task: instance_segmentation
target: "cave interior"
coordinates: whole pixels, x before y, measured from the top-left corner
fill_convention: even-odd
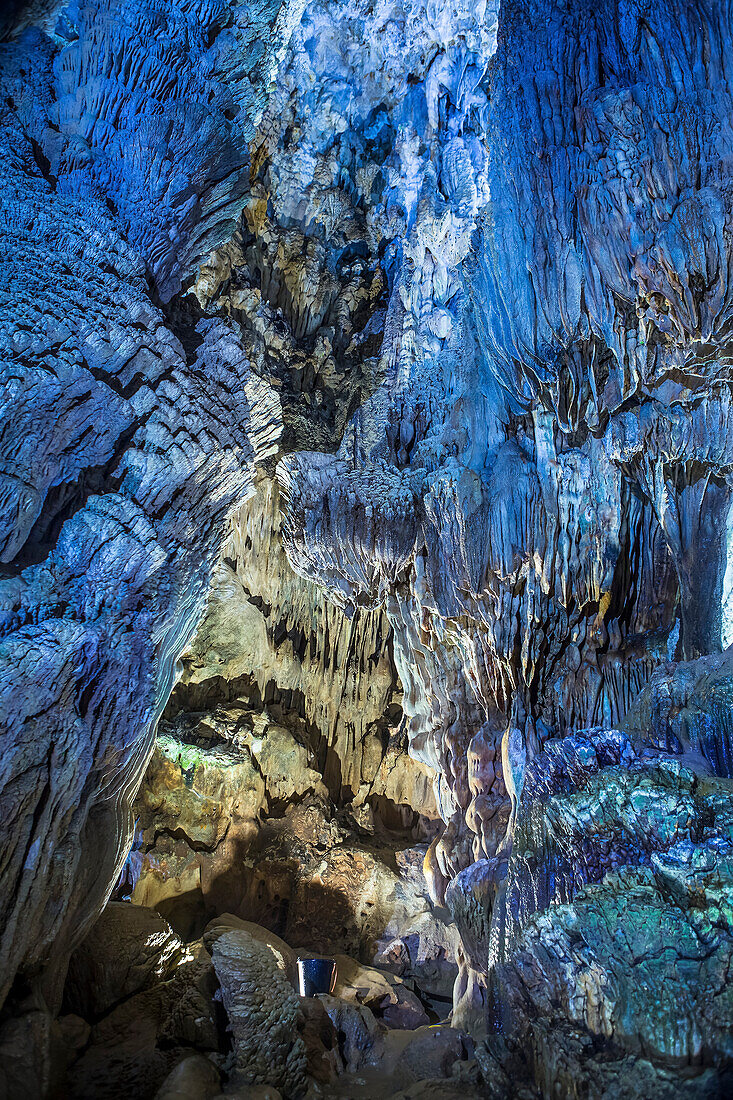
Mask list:
[[[4,0],[0,29],[0,1099],[14,1100],[726,1100],[733,1084],[733,0]],[[303,996],[301,959],[334,960],[324,991]]]

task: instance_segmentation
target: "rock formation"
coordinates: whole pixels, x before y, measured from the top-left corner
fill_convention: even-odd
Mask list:
[[[246,142],[259,107],[254,67],[265,81],[268,62],[259,55],[257,24],[246,18],[225,32],[225,6],[186,12],[186,5],[128,4],[122,17],[109,5],[79,3],[59,13],[53,37],[32,28],[2,48],[5,332],[5,418],[3,422],[3,745],[2,810],[7,840],[2,863],[2,992],[6,994],[17,971],[40,973],[63,959],[107,898],[130,839],[130,805],[152,746],[156,723],[173,685],[176,659],[197,623],[230,509],[248,493],[255,462],[274,452],[278,436],[278,400],[269,386],[251,373],[241,340],[218,320],[166,320],[165,310],[189,269],[224,233],[247,185]],[[234,80],[217,32],[236,38],[246,60]],[[52,973],[44,996],[52,1005],[58,994]],[[259,28],[276,23],[277,10],[264,14]]]
[[[9,1095],[207,1095],[268,1088],[284,1096],[422,1095],[712,1097],[732,1088],[731,911],[733,557],[730,436],[733,225],[732,0],[450,0],[444,5],[382,0],[70,0],[15,1],[4,17],[0,64],[4,404],[0,426],[1,691],[0,844],[0,1074]],[[344,957],[335,997],[300,1002],[292,988],[292,948]]]

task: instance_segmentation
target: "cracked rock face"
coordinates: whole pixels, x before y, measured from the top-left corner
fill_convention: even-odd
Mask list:
[[[40,0],[10,5],[0,25],[0,115],[3,395],[0,418],[0,1003],[0,1070],[12,1094],[31,1072],[37,1095],[116,1095],[104,1066],[114,1064],[119,1090],[271,1088],[286,1096],[359,1093],[355,1073],[377,1074],[380,1094],[443,1095],[451,1074],[462,1095],[698,1097],[726,1093],[732,1072],[731,905],[733,553],[731,375],[733,184],[733,8],[728,0],[450,0],[442,5],[384,0]],[[342,956],[387,973],[384,1004],[340,994],[304,1011],[288,981],[292,948]],[[444,1019],[452,986],[451,1028],[404,1036],[418,1021]]]

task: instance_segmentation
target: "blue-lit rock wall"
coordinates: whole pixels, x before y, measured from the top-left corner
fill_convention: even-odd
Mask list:
[[[548,991],[558,959],[515,958],[508,932],[621,865],[649,868],[653,850],[684,841],[692,864],[727,848],[727,817],[671,835],[662,802],[629,826],[633,839],[618,860],[613,854],[613,825],[591,798],[578,810],[576,832],[557,841],[571,870],[559,895],[541,887],[554,874],[551,849],[528,842],[529,859],[512,851],[524,814],[548,813],[525,785],[527,762],[544,760],[543,747],[589,726],[612,729],[620,724],[654,669],[720,650],[730,501],[731,60],[732,13],[729,3],[503,3],[494,41],[493,11],[474,7],[469,23],[438,49],[418,95],[403,104],[401,170],[382,194],[385,216],[404,219],[381,355],[385,380],[351,423],[337,457],[291,455],[278,466],[286,500],[290,557],[345,605],[385,600],[404,689],[411,751],[437,770],[445,830],[426,865],[463,930],[466,952],[453,1020],[501,1022],[515,1033],[531,1034],[539,1068],[551,1062],[537,1020],[555,1000]],[[634,1010],[665,1038],[629,1034],[608,1007],[622,982],[611,963],[598,988],[584,988],[580,975],[566,977],[575,998],[591,1000],[594,1012],[558,1008],[558,1021],[586,1037],[563,1064],[555,1060],[542,1083],[569,1089],[590,1042],[648,1054],[664,1062],[724,1063],[731,1056],[720,1031],[702,1026],[702,972],[673,961],[675,934],[666,929],[669,964],[685,1006],[672,1024],[654,992],[658,974]],[[630,805],[641,807],[657,754],[692,755],[692,786],[716,771],[730,800],[727,721],[710,719],[705,749],[693,736],[672,737],[664,723],[649,721],[629,759],[609,761],[640,788]],[[640,879],[657,914],[676,904],[663,880]],[[718,979],[727,966],[731,928],[725,923],[716,952]],[[594,834],[599,853],[589,872],[583,872],[582,835]],[[625,889],[623,878],[603,887],[612,898]],[[548,1003],[526,997],[536,982]]]
[[[248,185],[248,146],[278,52],[291,28],[278,6],[163,2],[69,4],[50,26],[52,33],[29,29],[0,48],[2,95],[2,332],[3,410],[1,440],[2,763],[0,767],[0,813],[3,819],[0,987],[4,996],[17,973],[45,975],[44,997],[57,1004],[55,969],[101,907],[125,857],[130,837],[130,805],[152,748],[155,724],[173,685],[175,663],[200,617],[229,512],[249,491],[253,466],[277,447],[280,417],[277,395],[253,374],[238,336],[216,320],[177,316],[167,305],[204,254],[231,230]]]

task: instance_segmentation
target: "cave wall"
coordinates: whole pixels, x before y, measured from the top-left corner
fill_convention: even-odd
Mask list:
[[[384,380],[355,416],[335,457],[300,452],[277,466],[286,505],[286,547],[297,570],[325,585],[344,606],[383,601],[393,630],[412,752],[441,776],[439,804],[446,828],[427,862],[436,895],[453,907],[467,949],[465,984],[453,1017],[475,1025],[490,1009],[486,978],[493,904],[502,952],[505,886],[527,763],[557,738],[590,727],[616,728],[655,669],[676,658],[695,659],[719,649],[730,491],[728,350],[730,327],[730,5],[722,4],[519,3],[503,5],[495,41],[492,10],[483,7],[435,59],[420,91],[402,107],[410,111],[398,173],[382,198],[386,216],[404,217],[405,233],[388,308],[382,356]],[[727,729],[715,727],[705,767],[721,768]],[[655,725],[646,731],[660,751],[686,752]],[[534,892],[534,876],[526,876],[520,889]]]
[[[414,973],[448,1003],[455,975],[455,931],[446,912],[434,914],[421,868],[427,845],[440,828],[432,771],[408,755],[389,625],[382,611],[359,609],[350,619],[326,598],[321,588],[295,574],[281,542],[278,486],[274,478],[259,475],[255,495],[235,512],[210,591],[206,613],[182,660],[180,677],[158,728],[157,744],[135,803],[136,838],[116,894],[157,909],[187,938],[197,935],[210,919],[227,912],[270,928],[293,946],[345,952],[369,964],[401,954],[398,971]]]
[[[326,599],[321,588],[295,574],[282,545],[279,489],[276,480],[264,476],[258,481],[256,495],[235,513],[210,592],[206,614],[182,661],[182,669],[170,710],[203,710],[239,697],[276,718],[291,718],[301,725],[323,779],[336,802],[389,796],[396,806],[419,807],[427,817],[435,813],[430,772],[402,751],[401,692],[392,656],[390,627],[382,610],[360,609],[350,618]],[[395,769],[390,795],[377,777]],[[390,761],[384,759],[391,744]]]
[[[503,14],[499,51],[462,35],[464,83],[454,88],[429,79],[410,120],[423,140],[410,165],[414,218],[390,302],[383,357],[388,377],[354,420],[335,458],[300,454],[283,459],[278,470],[290,509],[285,529],[295,567],[327,584],[344,603],[385,596],[413,729],[412,750],[446,773],[468,747],[464,740],[453,754],[445,704],[428,713],[428,695],[454,692],[454,714],[472,708],[501,733],[511,715],[536,738],[602,722],[616,726],[657,662],[676,654],[691,658],[719,647],[727,512],[727,275],[728,23],[719,6],[684,5],[651,17],[641,5],[595,11],[584,5],[513,5]],[[456,762],[450,794],[466,801],[466,779]],[[674,40],[662,59],[654,46],[669,23]],[[388,194],[385,209],[404,209],[408,197]]]
[[[17,973],[51,976],[35,998],[56,1002],[63,959],[105,902],[132,837],[130,805],[153,747],[155,727],[173,685],[176,662],[200,617],[230,511],[250,490],[255,464],[274,452],[281,429],[278,395],[252,372],[240,339],[218,321],[180,316],[175,297],[201,257],[233,229],[249,179],[247,140],[262,107],[270,73],[291,28],[277,5],[250,10],[225,4],[141,3],[118,5],[83,2],[46,15],[50,34],[30,27],[1,46],[4,402],[2,436],[2,779],[2,996]],[[233,48],[243,63],[233,70],[229,59]]]

